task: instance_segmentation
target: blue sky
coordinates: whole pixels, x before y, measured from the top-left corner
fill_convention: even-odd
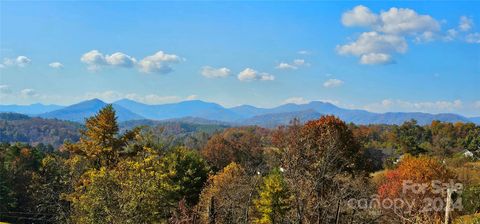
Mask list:
[[[110,102],[122,98],[128,98],[147,103],[155,104],[194,99],[216,102],[226,106],[249,104],[262,107],[273,107],[287,102],[302,103],[314,100],[330,101],[342,107],[365,109],[378,112],[393,111],[453,112],[469,116],[480,116],[480,17],[480,2],[378,2],[374,1],[362,2],[231,2],[20,2],[1,1],[0,9],[0,104],[52,103],[65,105],[96,97]]]

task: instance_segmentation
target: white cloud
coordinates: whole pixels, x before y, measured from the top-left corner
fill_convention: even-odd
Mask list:
[[[465,40],[467,41],[465,42],[471,43],[475,43],[479,44],[480,42],[480,33],[476,32],[478,33],[471,33],[467,35]]]
[[[414,41],[417,43],[427,42],[435,40],[435,38],[438,36],[435,33],[430,31],[427,31],[421,34],[416,36]]]
[[[382,11],[379,15],[374,13],[368,8],[362,5],[360,5],[342,14],[342,23],[346,26],[354,26],[369,27],[378,32],[382,32],[388,34],[400,35],[415,34],[421,34],[425,32],[435,32],[440,30],[440,23],[432,17],[428,15],[421,15],[411,9],[405,8],[397,8],[393,7],[386,11]]]
[[[359,5],[348,11],[342,14],[342,21],[343,25],[348,26],[371,26],[377,23],[378,17],[378,16],[370,11],[370,9],[362,5]]]
[[[337,46],[337,52],[342,55],[351,55],[360,56],[360,64],[388,64],[392,62],[392,53],[405,53],[408,48],[406,37],[413,37],[413,40],[418,43],[431,41],[438,37],[438,33],[441,27],[439,22],[429,15],[422,15],[411,9],[405,8],[397,8],[393,7],[378,14],[373,13],[369,8],[360,5],[342,14],[342,24],[348,27],[353,26],[367,27],[369,31],[363,33],[354,41],[344,45]]]
[[[192,94],[194,95],[190,95],[186,97],[186,100],[194,100],[198,99],[198,95]]]
[[[473,103],[473,107],[477,109],[480,109],[480,99],[479,101],[476,101]]]
[[[172,54],[167,54],[162,51],[159,51],[153,55],[145,57],[145,58],[140,61],[138,65],[140,69],[141,72],[148,73],[159,73],[164,74],[169,73],[173,70],[171,66],[173,63],[177,63],[183,60],[179,56]]]
[[[452,41],[457,37],[458,33],[459,32],[455,29],[448,29],[446,34],[444,38],[444,40],[448,41]]]
[[[457,110],[463,108],[463,103],[461,100],[445,101],[432,101],[416,102],[400,100],[385,99],[380,102],[371,104],[364,106],[364,109],[371,111],[379,112],[396,111],[410,111],[429,112],[434,113],[449,112]]]
[[[465,33],[473,28],[474,24],[473,19],[470,17],[465,16],[461,16],[459,20],[459,23],[457,28],[452,28],[447,30],[446,34],[444,35],[443,40],[448,41],[452,41],[456,39],[459,39],[464,40],[468,43],[475,43],[476,40],[479,40],[478,42],[480,42],[480,36],[476,38],[476,33]],[[463,38],[456,38],[463,33],[464,33]]]
[[[173,71],[171,65],[174,63],[180,62],[182,59],[176,55],[171,54],[167,54],[162,51],[159,51],[153,55],[148,56],[144,58],[139,62],[133,57],[121,52],[117,52],[110,55],[105,55],[97,50],[92,50],[82,55],[81,60],[84,63],[88,65],[88,69],[92,71],[96,71],[105,66],[130,68],[137,65],[140,72],[149,73],[160,73],[165,74]]]
[[[276,78],[272,75],[267,73],[261,73],[260,76],[260,80],[265,81],[272,81]]]
[[[399,36],[384,34],[380,34],[376,32],[366,32],[362,33],[356,41],[345,45],[337,46],[337,50],[339,54],[345,55],[349,54],[359,56],[364,54],[375,53],[386,53],[395,52],[404,53],[408,50],[408,46],[404,38]]]
[[[116,91],[110,90],[106,90],[108,91],[100,92],[87,92],[83,98],[89,99],[96,98],[109,102],[112,102],[120,99],[125,98],[124,95]]]
[[[430,16],[428,15],[420,15],[412,9],[404,8],[398,8],[392,7],[389,11],[383,12],[380,15],[381,25],[375,29],[385,33],[402,35],[409,34],[421,34],[425,32],[435,32],[440,30],[440,23]]]
[[[12,92],[9,86],[7,85],[0,85],[0,94],[10,94]]]
[[[103,54],[97,50],[92,50],[88,52],[84,54],[83,54],[80,60],[88,66],[87,68],[92,71],[96,71],[96,70],[100,69],[100,67],[105,65],[107,64],[105,58]]]
[[[458,27],[460,31],[468,31],[472,28],[474,24],[472,18],[465,16],[461,16],[460,18],[459,27]]]
[[[123,67],[133,67],[136,63],[136,59],[128,55],[121,52],[117,52],[110,55],[105,55],[97,50],[92,50],[82,55],[81,60],[84,63],[88,65],[88,69],[94,71],[99,70],[102,66]]]
[[[177,96],[162,96],[154,94],[141,95],[133,93],[130,93],[121,98],[125,98],[148,104],[155,104],[170,103],[177,102],[182,100],[182,98]]]
[[[261,73],[255,70],[250,68],[246,68],[245,70],[241,71],[238,75],[238,79],[241,81],[251,81],[255,80],[270,81],[274,80],[274,76],[267,73]]]
[[[297,104],[306,104],[310,102],[310,101],[302,97],[292,97],[287,99],[282,103],[286,104],[290,103]]]
[[[126,98],[129,99],[148,104],[157,104],[172,103],[187,100],[193,100],[198,99],[198,95],[190,95],[186,97],[183,98],[178,96],[163,96],[154,94],[140,95],[133,93],[129,93],[131,94],[127,94],[122,98]]]
[[[305,66],[310,64],[306,63],[304,59],[296,59],[293,61],[293,65],[294,64],[298,66]]]
[[[287,63],[283,62],[279,63],[276,67],[277,69],[286,70],[295,70],[302,66],[308,66],[309,64],[304,61],[306,60],[302,59],[296,59],[291,62],[293,63]]]
[[[22,97],[27,98],[37,96],[37,94],[35,90],[34,89],[30,89],[29,88],[21,90],[21,92],[20,93]]]
[[[133,67],[136,63],[136,59],[132,57],[121,52],[117,52],[110,55],[106,55],[105,58],[106,63],[112,66],[127,67]]]
[[[342,85],[343,85],[344,82],[342,80],[336,79],[329,79],[323,83],[323,86],[327,88],[331,88],[338,87]]]
[[[221,78],[226,77],[230,75],[230,69],[226,68],[227,67],[218,68],[214,68],[210,66],[205,66],[201,68],[201,73],[204,77],[211,78]]]
[[[31,63],[31,59],[25,56],[19,56],[16,58],[5,58],[3,62],[3,67],[11,66],[11,67],[15,66],[20,67],[24,67],[30,64]]]
[[[162,96],[154,94],[149,94],[142,97],[141,96],[140,101],[144,103],[153,104],[158,104],[172,102],[176,102],[181,100],[181,98],[177,96]]]
[[[286,63],[282,62],[275,67],[278,69],[285,70],[289,69],[294,70],[298,68],[299,67]]]
[[[64,67],[63,64],[62,64],[59,62],[53,62],[49,64],[49,67],[56,69],[60,69]]]
[[[391,55],[382,53],[368,53],[370,54],[365,54],[361,56],[360,63],[363,64],[388,64],[393,62]]]

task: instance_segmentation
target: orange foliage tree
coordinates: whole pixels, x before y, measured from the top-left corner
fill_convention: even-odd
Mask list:
[[[258,171],[263,162],[263,138],[265,130],[258,128],[251,128],[231,128],[215,135],[208,141],[206,145],[201,151],[202,155],[210,162],[214,169],[218,170],[222,169],[232,162],[238,163],[247,169],[246,171],[250,173]]]
[[[387,208],[382,208],[392,217],[398,218],[404,221],[408,220],[416,222],[431,222],[440,220],[444,212],[446,193],[446,187],[455,188],[455,176],[443,163],[432,157],[423,156],[415,157],[407,154],[401,160],[396,169],[386,171],[384,183],[379,186],[378,191],[378,195],[382,202],[386,202],[386,200],[397,201],[396,206]]]

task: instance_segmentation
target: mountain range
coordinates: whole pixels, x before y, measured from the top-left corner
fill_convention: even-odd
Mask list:
[[[98,112],[99,110],[108,104],[98,99],[93,99],[91,100],[85,101],[62,108],[48,112],[44,113],[38,114],[39,117],[44,118],[54,118],[58,119],[79,122],[83,122],[86,118],[91,116]],[[119,121],[123,121],[144,119],[145,118],[117,104],[112,104],[116,112]]]
[[[347,122],[352,122],[358,124],[400,124],[408,120],[415,119],[420,124],[428,124],[435,120],[447,122],[469,122],[480,123],[480,117],[468,118],[460,115],[448,113],[434,114],[415,112],[401,112],[375,113],[364,110],[341,108],[330,103],[318,101],[313,101],[307,104],[286,104],[272,108],[260,108],[249,105],[245,105],[229,108],[224,107],[219,104],[197,100],[185,101],[176,103],[153,105],[145,104],[127,99],[123,99],[112,103],[119,121],[148,120],[188,120],[189,122],[218,123],[236,125],[257,125],[267,127],[273,127],[289,123],[292,119],[297,118],[301,121],[306,121],[318,118],[323,115],[332,114]],[[108,104],[98,99],[92,99],[68,106],[35,104],[29,105],[0,105],[0,112],[12,112],[26,114],[43,118],[51,118],[79,122],[83,122],[85,118],[93,115]]]
[[[55,105],[46,105],[38,103],[34,104],[28,105],[0,105],[0,112],[12,112],[24,114],[29,115],[34,115],[48,112],[56,110],[63,108],[63,106]]]

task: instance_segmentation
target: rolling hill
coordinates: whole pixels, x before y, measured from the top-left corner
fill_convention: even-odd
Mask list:
[[[35,117],[30,117],[22,114],[10,113],[0,113],[0,142],[21,142],[35,145],[39,143],[50,144],[56,147],[64,143],[65,139],[73,142],[78,141],[80,135],[78,130],[83,127],[79,123],[54,119],[46,119]]]

